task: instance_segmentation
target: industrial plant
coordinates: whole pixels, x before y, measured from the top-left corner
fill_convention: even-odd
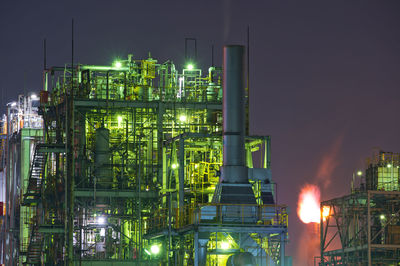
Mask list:
[[[400,154],[380,151],[367,161],[367,167],[365,171],[356,171],[353,176],[351,184],[351,194],[341,197],[321,202],[320,241],[320,265],[399,265],[400,261],[400,197],[399,184]]]
[[[288,240],[288,213],[286,205],[277,205],[276,185],[271,176],[271,137],[249,135],[249,89],[245,85],[245,46],[233,45],[224,47],[223,66],[210,66],[207,71],[200,69],[194,60],[179,68],[172,61],[160,62],[150,56],[139,60],[130,54],[108,66],[69,63],[62,67],[46,67],[43,74],[43,87],[40,93],[23,95],[7,105],[7,112],[1,119],[1,148],[0,157],[2,214],[1,219],[1,263],[8,265],[110,265],[289,265],[285,253],[285,246]],[[325,230],[337,216],[339,235],[344,246],[340,250],[327,252],[324,247],[320,253],[326,265],[334,265],[339,256],[343,266],[356,253],[359,260],[373,256],[400,256],[394,245],[398,245],[400,229],[395,224],[399,220],[398,191],[399,157],[383,155],[366,173],[366,190],[358,190],[348,197],[322,203],[331,208],[332,215],[321,229],[323,246],[327,244]],[[386,173],[398,181],[392,181],[389,191]],[[368,235],[364,231],[362,222],[368,225]]]

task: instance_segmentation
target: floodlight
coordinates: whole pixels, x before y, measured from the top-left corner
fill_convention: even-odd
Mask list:
[[[358,172],[357,170],[357,176],[362,176],[363,172],[359,170]]]
[[[222,250],[223,248],[225,250],[230,248],[228,247],[230,247],[228,242],[221,242],[220,246]]]
[[[31,97],[31,100],[38,100],[38,96],[35,94],[33,94],[29,97]]]
[[[99,216],[96,220],[97,224],[104,225],[106,222],[106,218],[103,216]]]
[[[160,252],[160,248],[159,245],[152,245],[150,249],[152,254],[156,255]]]
[[[183,115],[180,115],[179,119],[181,122],[185,122],[187,118],[186,115],[182,114]]]
[[[189,63],[186,68],[189,70],[193,70],[194,69],[194,65],[190,63]]]
[[[174,162],[171,166],[173,170],[174,169],[178,168],[179,165],[175,163]]]
[[[122,67],[122,63],[120,61],[116,61],[114,64],[116,68],[121,68]]]

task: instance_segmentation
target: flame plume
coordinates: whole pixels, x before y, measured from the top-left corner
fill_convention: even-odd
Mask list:
[[[302,222],[307,224],[310,223],[320,223],[320,216],[321,218],[320,209],[320,190],[317,186],[308,184],[303,187],[299,195],[297,212],[298,216]]]

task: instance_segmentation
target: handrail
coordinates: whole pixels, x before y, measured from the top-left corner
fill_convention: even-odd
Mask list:
[[[227,224],[243,226],[249,225],[254,226],[288,227],[288,219],[287,206],[283,205],[265,204],[267,205],[247,204],[233,204],[211,203],[205,203],[207,204],[186,205],[181,210],[177,208],[172,211],[171,221],[169,221],[168,208],[161,209],[155,212],[151,219],[148,220],[148,232],[153,232],[162,230],[168,228],[169,222],[171,223],[172,228],[177,229],[192,225],[204,225]]]

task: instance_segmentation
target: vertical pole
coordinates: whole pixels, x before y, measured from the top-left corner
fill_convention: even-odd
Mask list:
[[[69,251],[70,265],[73,265],[73,256],[74,258],[73,249],[73,242],[74,220],[74,192],[75,170],[75,164],[74,147],[75,131],[74,100],[74,93],[75,95],[74,88],[75,77],[74,68],[74,20],[72,20],[72,81],[71,104],[71,120],[70,124],[71,128],[71,141],[70,146],[71,150],[70,154],[71,158],[71,163],[70,186],[70,195],[69,200],[70,198],[69,232]]]
[[[163,162],[163,120],[164,108],[162,103],[161,102],[158,104],[157,123],[157,153],[158,151],[157,161],[158,166],[157,173],[157,182],[164,182],[163,170],[163,166],[166,166]]]
[[[168,254],[167,252],[168,264],[170,266],[171,264],[171,262],[170,253],[172,249],[171,242],[172,244],[172,193],[170,192],[168,192]]]
[[[184,161],[185,163],[184,156],[184,139],[183,135],[181,135],[179,141],[179,193],[179,214],[180,216],[183,214],[184,202],[184,166],[185,168]],[[178,217],[181,218],[183,218],[182,217]]]
[[[44,66],[43,77],[43,90],[46,91],[48,90],[48,79],[47,62],[47,49],[46,38],[45,38],[43,43],[44,63],[43,61]]]
[[[44,62],[43,67],[45,71],[47,68],[47,51],[46,42],[46,38],[44,38],[43,45],[43,50]]]
[[[370,211],[370,191],[367,191],[367,231],[368,229],[367,236],[367,243],[368,249],[367,253],[368,259],[368,266],[369,266],[373,265],[371,263],[371,223],[370,218],[371,220]]]
[[[271,138],[269,135],[267,138],[267,168],[270,169],[271,167]]]
[[[194,38],[195,46],[195,59],[197,62],[197,39]]]
[[[323,223],[323,218],[321,214],[320,216],[320,259],[321,265],[324,265],[324,247],[325,245],[323,237],[323,232],[324,228]],[[322,213],[323,206],[324,205],[320,204],[320,213]]]
[[[280,248],[280,264],[281,266],[285,266],[285,232],[283,232],[281,233]]]
[[[10,213],[10,182],[11,174],[10,176],[11,165],[10,154],[11,156],[10,149],[10,136],[11,124],[10,117],[11,113],[10,110],[11,106],[7,104],[7,131],[6,146],[7,150],[6,171],[6,187],[5,191],[6,195],[6,199],[5,206],[6,204],[5,223],[5,230],[4,251],[5,249],[4,256],[4,261],[6,265],[9,260],[10,260],[9,255],[9,246],[5,245],[6,241],[10,241],[10,221],[9,217]]]
[[[139,139],[138,138],[139,144],[139,154],[138,159],[139,163],[138,168],[138,193],[138,213],[139,231],[139,235],[138,233],[139,242],[138,240],[139,246],[138,251],[138,255],[139,265],[141,261],[142,239],[142,232],[141,213],[141,188],[141,177],[142,173],[141,169],[142,165],[142,156],[141,158],[142,152],[141,142],[142,140],[142,131]]]
[[[194,266],[199,266],[199,244],[198,231],[195,231],[194,236]]]
[[[211,67],[214,67],[214,45],[212,45],[211,48]]]
[[[66,250],[67,252],[66,265],[71,266],[73,265],[73,234],[74,226],[73,228],[74,214],[73,189],[74,189],[74,149],[74,106],[73,102],[74,92],[74,63],[73,65],[74,57],[74,22],[72,19],[72,57],[71,72],[72,70],[71,79],[71,88],[68,102],[66,125],[66,135],[67,139],[66,143],[67,161],[66,193],[66,219],[65,217],[66,225],[66,244],[67,242]]]
[[[246,113],[246,131],[245,131],[247,136],[250,135],[249,130],[250,124],[249,126],[250,110],[250,75],[249,77],[250,69],[250,39],[249,30],[249,26],[248,24],[247,31],[247,73],[247,94]]]

